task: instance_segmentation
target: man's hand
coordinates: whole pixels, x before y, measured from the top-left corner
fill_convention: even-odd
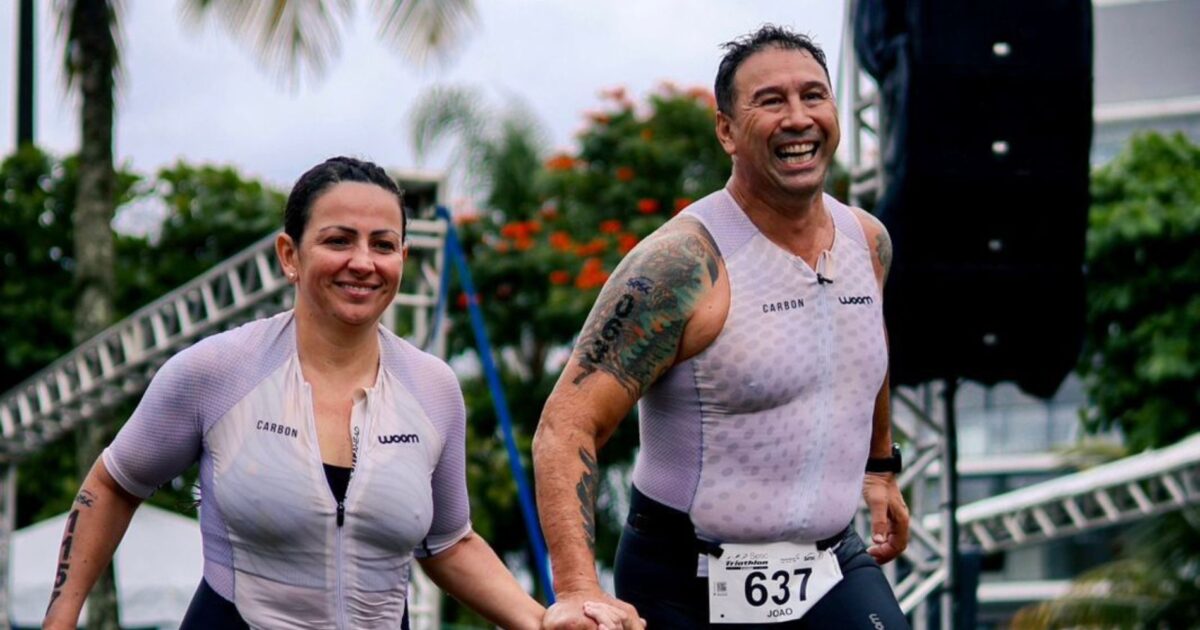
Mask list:
[[[864,479],[863,495],[871,514],[872,539],[867,551],[880,564],[884,564],[896,558],[908,545],[909,513],[893,473],[875,473],[867,472]]]
[[[585,593],[560,594],[556,602],[547,611],[543,619],[543,630],[644,630],[646,625],[633,606],[610,596],[602,591]]]

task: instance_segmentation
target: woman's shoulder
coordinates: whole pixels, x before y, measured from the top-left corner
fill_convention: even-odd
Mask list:
[[[176,353],[164,367],[198,376],[211,377],[221,375],[236,379],[242,378],[248,373],[270,371],[294,352],[294,336],[288,334],[292,320],[290,311],[248,322],[231,329],[205,337],[193,345]]]
[[[384,368],[408,385],[434,385],[458,389],[457,376],[444,360],[431,353],[421,349],[380,325],[381,353]]]

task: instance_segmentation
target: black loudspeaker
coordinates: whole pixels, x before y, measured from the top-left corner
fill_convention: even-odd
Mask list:
[[[1090,0],[859,0],[855,7],[855,46],[862,65],[879,81],[883,119],[880,141],[885,189],[875,210],[892,235],[895,257],[884,300],[892,348],[892,383],[912,385],[935,379],[964,377],[989,384],[1012,380],[1031,395],[1051,396],[1074,366],[1081,346],[1084,311],[1083,261],[1088,205],[1089,154],[1092,128],[1092,10]]]

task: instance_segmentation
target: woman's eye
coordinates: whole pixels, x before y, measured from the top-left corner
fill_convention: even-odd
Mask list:
[[[397,247],[396,244],[389,241],[380,241],[375,244],[375,247],[380,250],[389,252],[396,251]]]

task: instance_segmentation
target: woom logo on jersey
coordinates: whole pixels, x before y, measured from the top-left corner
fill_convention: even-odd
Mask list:
[[[298,437],[298,430],[289,426],[260,420],[256,422],[256,429],[262,431],[266,432],[294,438]]]
[[[791,299],[775,302],[761,304],[762,313],[772,313],[803,309],[805,304],[803,299]]]
[[[400,444],[418,443],[420,442],[419,435],[415,434],[392,434],[390,435],[382,435],[378,436],[379,443],[383,444],[402,443]]]
[[[869,305],[873,303],[873,298],[870,296],[839,296],[839,302],[844,305]]]

